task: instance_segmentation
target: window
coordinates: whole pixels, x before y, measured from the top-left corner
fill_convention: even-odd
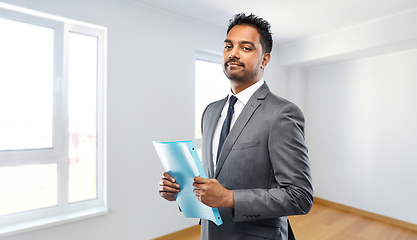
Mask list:
[[[107,213],[105,198],[105,150],[104,146],[105,142],[105,48],[106,28],[86,24],[0,3],[0,186],[0,237],[46,226]]]
[[[209,103],[222,99],[227,96],[230,91],[230,83],[229,81],[223,72],[221,64],[222,64],[222,55],[219,53],[214,53],[200,50],[196,52],[195,69],[195,136],[196,140],[195,143],[197,148],[200,148],[201,142],[201,121],[202,113]]]

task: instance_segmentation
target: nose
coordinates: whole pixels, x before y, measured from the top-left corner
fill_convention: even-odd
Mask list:
[[[233,48],[230,52],[229,57],[229,59],[235,58],[239,59],[239,57],[238,53],[237,48]]]

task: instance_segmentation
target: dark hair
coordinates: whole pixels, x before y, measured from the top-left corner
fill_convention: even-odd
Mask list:
[[[231,29],[235,26],[240,25],[247,25],[256,28],[260,35],[260,41],[264,52],[269,53],[272,51],[273,40],[272,37],[272,33],[270,30],[271,26],[268,21],[265,20],[253,14],[252,13],[248,15],[244,13],[236,13],[229,21],[229,26],[228,24],[227,35]]]

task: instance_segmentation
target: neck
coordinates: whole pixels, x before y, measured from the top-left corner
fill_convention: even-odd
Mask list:
[[[250,81],[246,81],[244,82],[231,80],[231,89],[234,95],[238,94],[240,92],[241,92],[254,84],[258,82],[263,78],[261,76],[259,79],[255,79]]]

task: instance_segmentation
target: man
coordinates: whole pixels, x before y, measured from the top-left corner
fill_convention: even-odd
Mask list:
[[[201,239],[219,240],[248,239],[294,239],[291,228],[288,224],[287,216],[308,213],[313,203],[313,193],[310,169],[304,137],[304,118],[302,112],[294,104],[271,93],[263,79],[263,72],[271,58],[272,40],[269,22],[252,14],[248,15],[242,13],[236,15],[230,20],[224,45],[223,60],[223,70],[231,84],[231,93],[225,99],[212,103],[205,109],[202,119],[202,162],[208,178],[195,177],[193,186],[195,195],[202,203],[219,209],[223,222],[220,226],[203,219],[201,223]],[[174,195],[178,193],[180,187],[168,173],[164,173],[160,182],[159,192],[162,197],[171,201],[175,200]],[[230,120],[230,132],[227,134],[228,122]]]

